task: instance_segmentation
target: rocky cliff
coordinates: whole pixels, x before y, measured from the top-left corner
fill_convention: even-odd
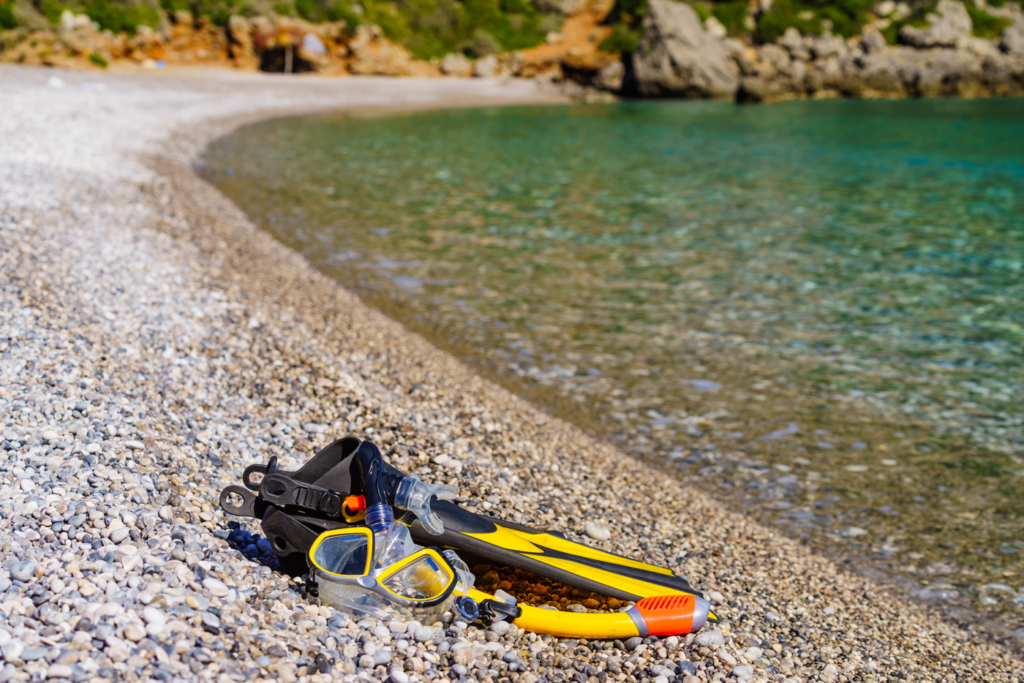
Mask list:
[[[973,21],[962,1],[940,0],[922,27],[902,26],[897,36],[898,44],[890,45],[877,27],[869,25],[862,34],[845,39],[826,31],[816,36],[805,36],[792,26],[775,42],[756,46],[711,30],[713,19],[703,22],[690,7],[671,0],[650,0],[639,45],[628,61],[622,81],[617,84],[619,92],[660,97],[732,98],[746,102],[769,102],[787,99],[852,97],[883,98],[950,96],[974,97],[1024,94],[1024,12],[1014,3],[988,10],[999,13],[1006,26],[1001,35],[990,40],[973,35]]]

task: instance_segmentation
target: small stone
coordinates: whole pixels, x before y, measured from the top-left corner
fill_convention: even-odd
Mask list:
[[[12,578],[19,581],[26,582],[30,580],[34,575],[39,565],[35,561],[29,560],[16,563],[9,570]]]
[[[202,580],[202,586],[211,592],[215,597],[225,597],[230,594],[230,589],[220,580],[212,577],[208,577]]]
[[[143,610],[142,615],[143,619],[146,623],[146,633],[152,636],[158,636],[163,632],[166,626],[166,617],[162,611],[154,607],[148,607]]]
[[[0,653],[2,653],[5,660],[9,662],[20,658],[25,649],[25,646],[23,642],[17,639],[12,639],[0,646]]]
[[[694,663],[687,660],[683,660],[678,663],[676,668],[677,672],[681,675],[687,675],[691,674],[695,675],[697,671],[697,667]]]
[[[127,440],[123,442],[125,446],[130,449],[136,451],[144,450],[145,446],[143,442],[136,440]]]
[[[414,632],[413,636],[416,642],[423,643],[430,641],[433,637],[433,631],[431,628],[424,626],[420,626]]]
[[[125,527],[122,527],[111,532],[109,536],[110,541],[116,544],[119,544],[129,537],[130,533],[129,529]]]
[[[308,433],[316,434],[320,434],[326,432],[328,428],[327,425],[316,423],[310,422],[303,425],[303,430]]]
[[[612,537],[607,527],[602,526],[589,521],[585,525],[585,533],[592,539],[600,541],[607,541]]]
[[[22,479],[19,483],[22,490],[27,492],[35,489],[35,484],[32,480],[28,479]]]
[[[43,658],[49,651],[49,647],[34,647],[23,650],[21,654],[21,659],[26,662],[36,661]]]
[[[129,622],[124,628],[123,635],[124,633],[124,638],[133,642],[139,642],[145,637],[146,631],[139,625],[134,622]]]
[[[724,637],[719,631],[705,631],[697,634],[693,642],[696,647],[705,647],[712,650],[716,650],[724,645]]]
[[[390,675],[390,679],[392,683],[409,683],[409,678],[407,674],[402,670],[397,668],[392,668]]]
[[[369,655],[363,655],[359,657],[357,664],[359,668],[366,669],[373,669],[375,665],[375,662],[373,657]]]
[[[173,511],[172,506],[166,505],[160,508],[158,513],[160,518],[166,520],[172,519]]]
[[[729,652],[724,648],[720,648],[715,654],[718,659],[724,663],[730,666],[735,666],[737,663],[737,659]]]
[[[386,649],[381,649],[374,652],[373,658],[375,666],[384,665],[390,663],[392,658],[392,654],[390,650]]]
[[[497,621],[491,625],[490,630],[500,636],[503,636],[507,634],[511,626],[509,622],[505,621]]]
[[[821,675],[823,679],[832,679],[838,676],[839,671],[837,666],[834,664],[828,664],[821,670]]]
[[[658,676],[657,676],[653,679],[655,683],[669,683],[669,680],[667,676],[662,675]]]
[[[745,665],[740,665],[733,668],[730,675],[740,680],[746,680],[752,678],[754,674],[752,667]]]
[[[387,626],[391,633],[406,633],[407,627],[405,623],[400,621],[390,621]]]
[[[624,643],[626,651],[634,651],[638,646],[642,644],[643,639],[638,636],[629,639]]]
[[[60,664],[55,664],[50,666],[47,672],[47,678],[55,678],[68,679],[72,678],[73,672],[71,666]]]

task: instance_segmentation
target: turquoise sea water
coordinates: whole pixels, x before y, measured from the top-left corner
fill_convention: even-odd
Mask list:
[[[263,227],[370,302],[538,402],[795,535],[917,582],[922,597],[968,601],[1016,625],[1024,613],[1024,502],[1024,362],[1024,100],[793,103],[770,107],[666,102],[425,112],[374,118],[322,115],[252,125],[214,144],[204,159],[204,174]]]

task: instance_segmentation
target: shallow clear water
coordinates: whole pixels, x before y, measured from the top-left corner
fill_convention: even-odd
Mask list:
[[[882,571],[914,578],[924,598],[968,600],[1017,624],[1023,602],[1024,364],[1024,100],[985,101],[823,102],[754,107],[701,103],[650,103],[433,112],[366,118],[321,115],[253,125],[214,144],[204,160],[204,173],[263,227],[369,301],[516,389],[632,450],[819,546],[852,554]]]

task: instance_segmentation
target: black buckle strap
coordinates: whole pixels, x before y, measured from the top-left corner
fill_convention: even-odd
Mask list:
[[[480,619],[489,624],[500,621],[506,620],[511,622],[518,618],[522,615],[523,611],[517,604],[508,603],[495,599],[486,599],[478,603]]]
[[[301,483],[281,473],[265,475],[260,485],[260,497],[274,505],[298,508],[305,511],[338,518],[342,512],[344,497],[341,493],[309,484]]]

